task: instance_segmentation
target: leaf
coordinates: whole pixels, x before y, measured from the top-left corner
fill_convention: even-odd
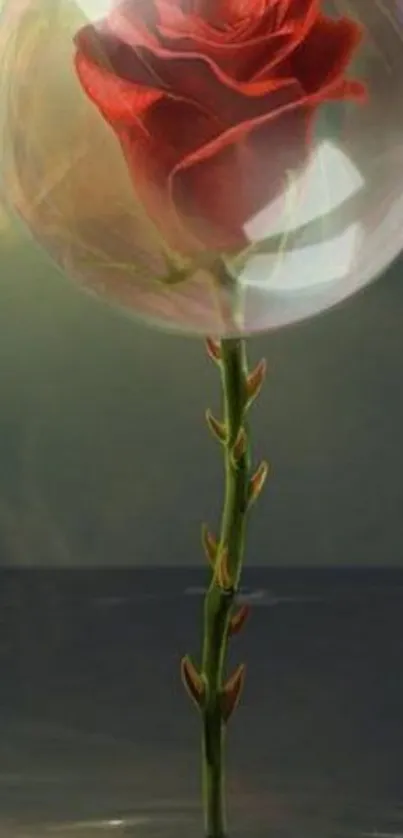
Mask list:
[[[228,634],[231,637],[239,633],[248,617],[250,613],[250,606],[245,604],[240,606],[231,617],[229,624]]]
[[[221,360],[221,353],[220,342],[215,340],[211,338],[207,338],[205,342],[208,355],[209,355],[210,359],[219,364]]]
[[[227,440],[227,429],[225,423],[221,422],[215,418],[209,409],[206,412],[206,420],[210,430],[215,437],[221,444],[225,444]]]
[[[262,461],[259,466],[255,473],[250,480],[249,484],[248,499],[248,506],[250,507],[255,501],[259,497],[268,474],[269,467],[267,461]]]
[[[227,723],[234,712],[239,703],[245,678],[245,664],[240,664],[225,685],[221,694],[221,711],[224,722]]]
[[[206,686],[205,681],[199,673],[193,663],[189,655],[185,655],[181,661],[181,679],[189,696],[199,709],[202,707],[206,691]]]
[[[241,427],[238,433],[237,438],[232,450],[232,459],[235,466],[237,465],[246,452],[247,448],[247,438],[246,433],[243,427]]]
[[[204,523],[202,526],[202,543],[205,554],[209,562],[213,569],[215,568],[216,559],[218,547],[217,541],[213,534],[210,532]]]
[[[253,371],[248,375],[246,383],[247,403],[247,408],[249,408],[258,395],[262,387],[265,377],[267,369],[266,359],[261,359]]]
[[[224,547],[218,555],[215,568],[216,576],[215,578],[218,585],[222,591],[226,592],[232,590],[232,581],[229,569],[229,557],[228,548]]]

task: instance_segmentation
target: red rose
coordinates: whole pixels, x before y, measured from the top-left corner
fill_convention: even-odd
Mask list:
[[[225,250],[243,247],[247,240],[242,226],[274,198],[284,186],[287,170],[300,166],[309,151],[312,116],[323,101],[363,97],[365,90],[360,82],[348,80],[343,76],[362,35],[359,25],[349,18],[332,19],[320,13],[321,0],[125,0],[115,3],[107,19],[96,25],[84,26],[76,36],[75,67],[83,89],[115,131],[122,146],[138,197],[172,248],[190,254],[202,249]]]

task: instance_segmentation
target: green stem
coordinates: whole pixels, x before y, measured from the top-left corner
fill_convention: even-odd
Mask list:
[[[223,685],[229,623],[235,594],[239,584],[242,567],[249,482],[249,460],[248,445],[237,461],[233,456],[233,449],[242,427],[246,435],[245,418],[247,394],[246,389],[247,373],[245,340],[241,339],[227,339],[220,342],[220,363],[224,408],[224,422],[227,436],[224,444],[225,460],[225,498],[218,554],[228,548],[228,567],[231,583],[229,590],[224,590],[214,574],[205,599],[204,610],[204,634],[202,658],[202,672],[207,684],[206,697],[202,711],[202,768],[205,827],[207,838],[222,838],[226,835],[224,750],[226,725],[223,715],[221,700]]]
[[[225,474],[225,496],[219,541],[204,529],[203,541],[207,557],[212,567],[212,577],[204,602],[203,644],[201,665],[198,669],[187,654],[181,661],[182,680],[189,695],[200,712],[202,720],[202,773],[205,832],[207,838],[226,838],[225,764],[224,755],[226,728],[240,698],[244,677],[244,665],[239,666],[231,677],[226,681],[225,665],[229,638],[239,630],[246,616],[245,607],[239,609],[236,600],[242,570],[247,512],[260,493],[267,473],[267,464],[263,461],[253,476],[250,472],[249,444],[246,415],[250,405],[259,392],[265,375],[265,365],[262,360],[252,372],[248,373],[245,340],[241,338],[230,338],[219,341],[207,340],[208,353],[220,367],[223,396],[224,421],[218,421],[208,411],[207,418],[210,429],[221,444],[224,452]],[[215,280],[227,283],[232,281],[222,262],[215,266]]]

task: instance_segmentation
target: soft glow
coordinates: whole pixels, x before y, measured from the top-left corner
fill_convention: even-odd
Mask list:
[[[74,34],[89,21],[99,22],[120,0],[7,0],[1,19],[0,136],[3,199],[8,208],[66,274],[81,284],[85,289],[128,312],[160,326],[192,334],[224,336],[254,333],[284,326],[324,310],[345,299],[379,276],[397,256],[403,245],[403,102],[400,85],[403,72],[402,23],[397,6],[354,0],[327,0],[323,9],[332,16],[350,16],[362,24],[368,35],[351,70],[351,76],[366,83],[369,103],[339,102],[322,105],[314,126],[311,153],[297,171],[289,172],[288,184],[270,205],[250,219],[243,227],[255,249],[226,258],[233,285],[216,287],[208,271],[194,265],[184,281],[172,284],[172,263],[168,260],[163,240],[140,205],[117,137],[84,94],[74,69]],[[270,179],[271,154],[262,147],[262,178]]]
[[[110,0],[77,0],[77,5],[87,17],[91,20],[96,20],[101,18],[108,14],[111,6]]]
[[[276,254],[251,257],[240,277],[240,283],[246,287],[258,286],[282,293],[308,289],[312,286],[341,281],[352,268],[353,260],[364,234],[363,225],[357,221],[338,234],[332,234],[331,228],[326,230],[326,216],[337,215],[338,210],[342,212],[349,199],[359,195],[364,185],[362,176],[343,151],[331,142],[323,142],[316,150],[305,172],[291,184],[284,200],[278,200],[276,206],[271,205],[250,221],[245,229],[251,242],[258,242],[270,233],[284,234],[283,248]],[[287,249],[287,242],[297,230],[309,222],[316,222],[312,229],[320,230],[324,227],[322,237],[315,244],[309,244],[309,238],[294,249]],[[273,225],[272,218],[279,219]]]
[[[257,242],[269,234],[292,232],[302,225],[314,220],[320,222],[327,214],[340,207],[364,186],[364,180],[357,167],[335,142],[324,141],[317,146],[304,171],[291,178],[290,185],[284,195],[249,221],[244,228],[251,242]]]

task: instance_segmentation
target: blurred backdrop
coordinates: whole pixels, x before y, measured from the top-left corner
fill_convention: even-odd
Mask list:
[[[201,520],[217,527],[222,497],[222,465],[220,453],[204,425],[205,407],[220,411],[220,382],[200,340],[164,333],[127,317],[79,291],[51,264],[50,260],[2,214],[0,248],[0,561],[2,565],[40,566],[195,565],[203,562],[200,540]],[[251,514],[247,556],[249,565],[402,565],[403,457],[403,263],[395,263],[388,274],[347,303],[315,319],[250,341],[251,360],[267,357],[269,372],[266,386],[251,415],[255,456],[269,458],[273,470],[264,495]]]

